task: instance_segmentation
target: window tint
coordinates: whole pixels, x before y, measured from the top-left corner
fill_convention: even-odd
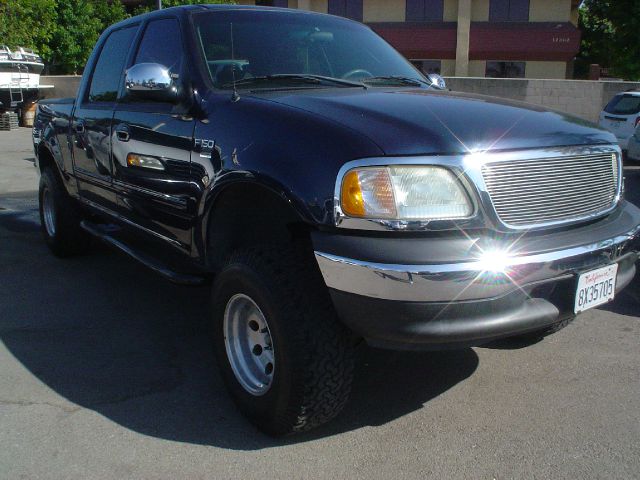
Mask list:
[[[137,26],[134,26],[112,32],[107,39],[101,51],[95,68],[92,77],[88,98],[89,102],[106,102],[115,101],[120,84],[123,77],[123,71],[128,52],[133,40],[135,34],[137,30]]]
[[[640,113],[640,95],[616,95],[605,108],[605,112],[613,114],[624,115],[632,115]]]
[[[492,78],[525,78],[525,62],[513,62],[491,61],[487,61],[485,76]]]
[[[529,20],[529,0],[491,0],[490,5],[489,20],[493,22],[505,22],[509,21],[526,22]]]
[[[407,0],[406,5],[406,21],[418,21],[439,22],[443,21],[444,5],[444,0]]]
[[[181,39],[179,23],[176,19],[163,19],[150,22],[146,28],[135,59],[134,64],[145,63],[156,63],[167,67],[171,73],[180,74],[184,57]]]

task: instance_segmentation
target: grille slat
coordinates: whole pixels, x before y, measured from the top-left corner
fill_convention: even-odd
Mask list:
[[[512,191],[521,190],[526,189],[527,193],[518,197],[518,199],[526,197],[534,197],[540,194],[551,191],[555,191],[553,184],[546,184],[530,187],[527,185],[515,185],[506,183],[501,186],[511,187],[512,192],[498,194],[494,195],[493,198],[505,197],[511,199],[513,198]],[[589,182],[568,182],[564,184],[565,187],[569,193],[574,187],[581,187],[579,191],[583,192],[589,190],[609,189],[610,187],[602,184],[606,182],[603,180],[597,183]]]
[[[550,189],[544,189],[542,190],[531,190],[526,194],[520,195],[519,197],[515,198],[511,195],[504,194],[496,195],[492,197],[495,201],[499,200],[501,204],[511,204],[515,203],[520,204],[524,199],[533,201],[540,200],[546,201],[545,195],[554,190]],[[599,187],[587,187],[582,191],[568,193],[561,198],[565,199],[568,197],[578,197],[583,198],[586,196],[594,196],[611,191],[610,187],[603,186]],[[587,193],[586,190],[590,190]]]
[[[493,175],[491,179],[492,181],[503,180],[507,180],[514,183],[529,181],[532,179],[548,179],[548,174],[530,174],[526,172],[520,173],[513,173],[497,175]],[[570,171],[573,175],[572,176],[576,178],[592,178],[594,174],[601,176],[609,176],[611,172],[609,168],[602,167],[598,168],[594,168],[585,173],[577,173]]]
[[[567,200],[562,202],[559,206],[570,207],[575,206],[579,203],[589,203],[602,202],[606,201],[609,202],[613,201],[614,197],[607,195],[603,197],[597,196],[590,196],[583,199],[573,196]],[[528,202],[528,209],[530,210],[539,208],[540,209],[547,209],[547,202],[545,201]],[[505,212],[511,212],[515,213],[521,210],[520,204],[513,203],[505,205],[503,211]]]
[[[522,160],[494,162],[483,165],[482,174],[488,192],[497,214],[501,221],[509,226],[530,228],[551,223],[569,222],[608,211],[617,199],[619,174],[616,154],[596,154]]]

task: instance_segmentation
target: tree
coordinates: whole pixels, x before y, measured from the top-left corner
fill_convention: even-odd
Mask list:
[[[237,2],[230,0],[209,0],[205,1],[201,0],[162,0],[162,4],[163,8],[167,8],[175,6],[184,5],[189,5],[206,3],[211,4],[233,4]],[[140,6],[135,10],[135,15],[140,14],[155,10],[157,4],[156,0],[144,0]]]
[[[580,8],[580,26],[583,36],[580,54],[576,63],[576,72],[579,76],[593,62],[609,68],[612,74],[629,80],[640,80],[640,0],[585,0]]]
[[[126,11],[122,3],[118,1],[96,0],[92,0],[92,3],[95,15],[100,21],[101,25],[100,28],[100,32],[104,31],[107,27],[124,19],[129,16]]]
[[[57,74],[70,74],[81,73],[96,42],[102,32],[109,26],[130,16],[121,1],[116,0],[0,0],[0,41],[10,46],[21,46],[34,49],[42,56],[50,72]],[[156,9],[156,0],[147,0],[134,10],[135,15]],[[163,7],[202,3],[203,0],[163,0]],[[235,3],[229,0],[209,0],[208,3]]]
[[[20,46],[33,49],[46,58],[51,52],[49,44],[55,27],[56,13],[56,0],[0,0],[0,43],[13,47]]]
[[[71,73],[75,74],[81,72],[92,50],[101,30],[102,23],[95,15],[93,4],[82,0],[57,0],[57,9],[56,24],[51,41],[51,55],[49,59],[52,73]]]

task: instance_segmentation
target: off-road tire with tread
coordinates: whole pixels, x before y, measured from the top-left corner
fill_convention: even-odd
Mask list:
[[[274,437],[312,429],[333,419],[344,408],[350,394],[354,365],[353,341],[349,330],[338,320],[319,270],[311,258],[293,249],[283,248],[254,248],[234,253],[216,277],[213,287],[213,338],[218,363],[225,383],[241,412],[262,431]],[[239,293],[247,295],[257,304],[267,320],[272,338],[276,364],[271,385],[265,395],[257,396],[245,390],[235,377],[226,352],[223,330],[225,308],[230,298]]]
[[[90,241],[89,236],[80,226],[83,217],[81,210],[77,202],[69,196],[55,171],[51,168],[45,168],[41,174],[39,186],[39,209],[42,234],[49,249],[58,257],[68,257],[84,253],[87,249]],[[43,196],[47,190],[49,194],[49,200],[54,211],[53,220],[55,227],[55,233],[51,234],[46,227]]]

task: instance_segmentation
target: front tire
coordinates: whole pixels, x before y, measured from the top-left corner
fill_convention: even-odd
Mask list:
[[[242,413],[261,430],[270,435],[278,436],[312,429],[333,419],[343,408],[349,398],[354,366],[353,347],[350,334],[337,318],[319,272],[305,256],[283,249],[251,249],[233,255],[216,279],[213,289],[214,340],[217,359],[226,385]]]
[[[55,172],[50,168],[45,168],[40,177],[39,192],[39,208],[42,234],[47,245],[54,255],[61,257],[68,257],[85,252],[89,243],[88,234],[81,229],[80,224],[82,217],[79,207],[73,199],[68,195]]]

